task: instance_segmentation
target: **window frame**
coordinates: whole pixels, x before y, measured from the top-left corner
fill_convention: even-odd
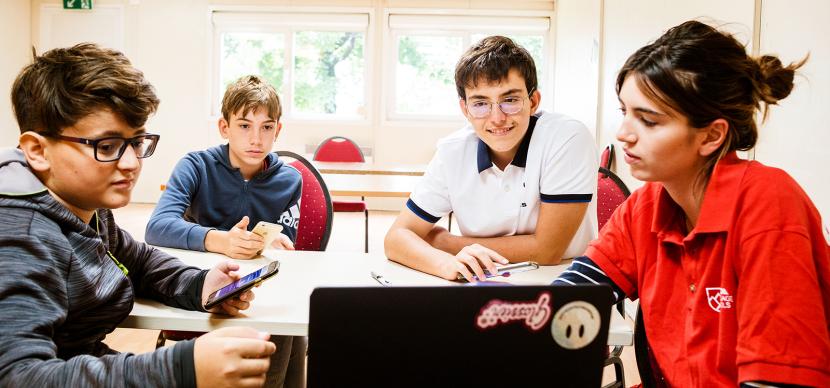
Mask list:
[[[282,33],[285,47],[283,85],[277,85],[282,107],[281,122],[306,124],[340,122],[347,124],[367,125],[371,123],[373,114],[373,99],[370,93],[374,86],[374,81],[371,77],[374,65],[374,10],[369,8],[347,7],[322,9],[313,7],[268,7],[250,6],[246,7],[230,6],[209,6],[208,18],[209,34],[212,40],[211,49],[209,53],[211,68],[208,74],[210,89],[207,103],[209,115],[212,120],[218,120],[221,116],[221,102],[225,89],[221,84],[221,57],[222,37],[223,33],[263,33],[267,34]],[[294,108],[294,69],[295,35],[297,31],[334,32],[360,32],[364,34],[363,49],[363,79],[364,115],[349,116],[333,114],[297,113]],[[366,22],[362,27],[348,26],[346,22],[340,23],[325,19],[349,18],[349,17],[366,17]],[[284,21],[295,15],[310,17],[320,16],[321,21],[310,26],[299,22]],[[247,24],[242,20],[232,21],[216,21],[216,14],[241,14],[240,19],[260,19]]]
[[[427,18],[434,16],[444,19],[448,17],[466,18],[489,17],[510,17],[547,19],[548,29],[539,31],[543,38],[542,57],[550,62],[544,65],[545,71],[540,73],[537,68],[539,89],[543,96],[541,109],[551,110],[553,106],[553,87],[555,59],[551,53],[555,53],[555,11],[502,10],[446,9],[384,8],[383,42],[382,51],[389,54],[382,58],[383,75],[380,110],[382,124],[386,126],[412,126],[423,125],[424,120],[434,125],[449,125],[467,122],[459,108],[458,114],[453,116],[403,113],[396,112],[396,73],[398,57],[398,40],[401,35],[417,35],[421,36],[432,35],[461,35],[463,39],[463,50],[470,46],[472,34],[491,34],[532,35],[531,31],[522,28],[512,29],[496,28],[486,31],[469,28],[419,30],[414,28],[392,27],[392,15],[411,16]]]

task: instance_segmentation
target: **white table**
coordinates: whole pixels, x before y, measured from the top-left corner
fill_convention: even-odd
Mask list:
[[[324,162],[311,160],[311,162],[318,170],[322,174],[364,175],[392,175],[415,176],[422,176],[426,172],[427,164],[381,164],[369,162]]]
[[[251,306],[242,316],[232,317],[173,308],[154,301],[138,299],[129,317],[119,327],[132,328],[195,331],[206,331],[229,326],[248,326],[277,335],[306,336],[308,331],[309,297],[313,289],[320,286],[382,286],[369,276],[372,270],[382,275],[394,286],[457,286],[459,284],[413,270],[388,260],[383,255],[349,252],[295,252],[267,250],[264,258],[249,260],[237,260],[242,275],[261,267],[274,259],[280,260],[280,273],[254,290],[256,297]],[[537,270],[513,274],[509,279],[510,283],[522,285],[548,285],[567,265],[543,266]],[[608,340],[609,345],[633,345],[633,327],[614,309]],[[223,260],[231,260],[223,255],[163,248],[168,252],[178,257],[188,264],[203,268],[209,268]]]
[[[321,174],[331,195],[338,196],[388,197],[407,198],[419,182],[422,176],[406,175],[358,175],[336,174]]]

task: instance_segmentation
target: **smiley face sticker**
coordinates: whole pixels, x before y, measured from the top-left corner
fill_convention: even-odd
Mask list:
[[[551,325],[551,330],[554,341],[563,348],[573,350],[582,348],[592,343],[599,333],[601,322],[599,312],[596,307],[589,303],[584,301],[574,301],[566,304],[555,312]]]

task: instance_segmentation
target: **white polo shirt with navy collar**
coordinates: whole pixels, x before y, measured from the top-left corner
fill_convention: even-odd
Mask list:
[[[434,223],[452,211],[455,215],[461,234],[472,237],[492,237],[531,234],[535,232],[541,203],[589,203],[588,209],[577,231],[562,257],[569,258],[583,254],[589,242],[597,236],[596,197],[598,162],[594,139],[582,122],[560,114],[541,111],[530,118],[529,127],[512,162],[503,171],[492,163],[487,145],[479,138],[470,124],[437,142],[437,150],[420,183],[412,193],[406,206],[426,222]]]

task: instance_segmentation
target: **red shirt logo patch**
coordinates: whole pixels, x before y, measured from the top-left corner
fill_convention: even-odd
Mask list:
[[[719,312],[723,309],[731,308],[733,301],[733,296],[729,295],[728,291],[726,289],[718,287],[714,287],[710,288],[706,288],[706,292],[708,304],[715,312]]]

